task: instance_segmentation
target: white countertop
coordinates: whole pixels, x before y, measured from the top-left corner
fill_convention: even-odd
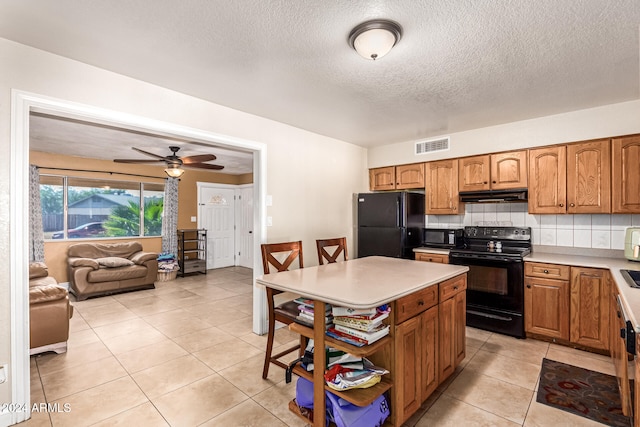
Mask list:
[[[630,321],[635,325],[636,331],[640,332],[640,289],[631,288],[622,276],[620,272],[621,269],[636,270],[640,271],[640,262],[629,261],[622,257],[598,257],[578,255],[570,255],[558,253],[551,253],[536,251],[525,258],[525,261],[538,262],[605,269],[610,269],[612,277],[620,292],[625,311]]]
[[[461,274],[468,271],[468,267],[455,265],[431,263],[395,258],[372,256],[324,265],[264,275],[257,278],[256,283],[283,291],[288,291],[335,305],[356,308],[367,308],[376,307]]]

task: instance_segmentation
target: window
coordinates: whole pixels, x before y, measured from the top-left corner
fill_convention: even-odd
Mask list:
[[[40,184],[44,235],[45,239],[107,238],[137,236],[161,236],[164,189],[164,184],[145,183],[84,178],[41,175]]]

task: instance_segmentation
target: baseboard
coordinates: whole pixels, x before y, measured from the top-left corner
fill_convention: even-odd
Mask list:
[[[1,412],[0,413],[0,427],[7,427],[27,420],[27,412],[10,412],[6,410]]]

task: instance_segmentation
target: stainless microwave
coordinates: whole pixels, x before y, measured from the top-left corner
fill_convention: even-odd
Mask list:
[[[463,246],[464,229],[452,229],[430,228],[423,228],[423,246],[427,247],[442,248],[458,248]]]

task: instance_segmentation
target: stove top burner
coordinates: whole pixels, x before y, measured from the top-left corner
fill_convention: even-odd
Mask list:
[[[464,247],[450,250],[450,254],[460,256],[468,255],[473,256],[509,258],[513,258],[520,259],[531,253],[531,229],[527,227],[491,227],[469,226],[464,228]]]

